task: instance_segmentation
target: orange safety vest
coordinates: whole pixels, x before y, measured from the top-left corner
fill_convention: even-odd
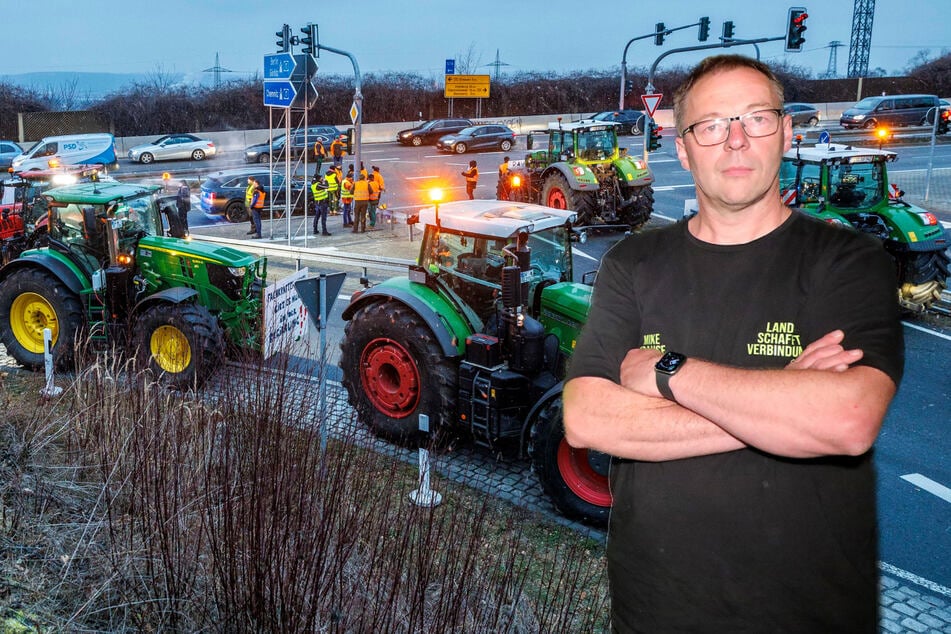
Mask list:
[[[344,145],[339,139],[335,139],[331,144],[330,149],[332,155],[336,157],[339,156],[343,156],[345,153],[344,148],[343,150]]]
[[[367,180],[360,180],[354,182],[353,196],[356,201],[370,201],[372,188]]]
[[[369,200],[374,201],[379,200],[380,194],[380,187],[378,183],[374,180],[368,180],[367,182],[369,186],[370,193],[369,194]]]
[[[374,179],[377,185],[381,192],[385,190],[385,181],[382,175],[379,171],[374,171]]]
[[[255,190],[252,195],[252,207],[256,209],[263,209],[266,193],[264,190]]]
[[[477,183],[479,175],[478,168],[476,167],[472,167],[464,172],[465,179],[467,182]]]

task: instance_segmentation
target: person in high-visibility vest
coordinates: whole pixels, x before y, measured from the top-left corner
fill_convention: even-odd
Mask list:
[[[341,135],[333,140],[330,146],[330,150],[334,166],[338,168],[342,166],[343,157],[346,153],[343,140],[346,138],[345,135]]]
[[[369,190],[369,202],[368,206],[369,224],[369,230],[376,230],[377,214],[377,209],[379,204],[380,190],[379,184],[376,180],[375,173],[371,172],[368,176]]]
[[[322,164],[326,156],[326,150],[321,140],[318,138],[313,147],[315,166],[314,178],[319,178]]]
[[[465,178],[466,184],[466,190],[469,200],[474,199],[474,192],[478,183],[479,173],[477,166],[477,162],[474,160],[469,160],[469,169],[466,170],[460,173]]]
[[[264,207],[264,203],[266,195],[265,189],[256,181],[252,194],[251,207],[251,214],[252,222],[255,228],[255,232],[251,237],[254,239],[262,239],[262,229],[261,214]]]
[[[328,210],[330,214],[335,215],[339,214],[339,205],[340,181],[337,172],[332,168],[327,170],[325,178],[327,184],[328,200]]]
[[[256,230],[252,216],[250,212],[252,205],[253,193],[255,189],[256,180],[253,176],[249,176],[245,193],[245,207],[249,212],[248,217],[250,224],[250,228],[246,235],[250,235],[255,234]]]
[[[354,200],[354,212],[353,227],[352,231],[355,233],[362,233],[366,231],[366,216],[369,205],[371,186],[365,174],[360,174],[359,179],[354,182],[353,194]]]
[[[322,226],[321,236],[331,236],[327,229],[327,222],[329,191],[327,181],[323,178],[313,180],[311,187],[312,194],[315,205],[315,212],[313,224],[313,233],[315,236],[318,232],[318,220]]]
[[[354,197],[353,191],[354,187],[353,175],[351,170],[344,179],[341,184],[341,197],[343,220],[343,227],[353,227],[352,213],[352,209]]]
[[[498,169],[497,200],[508,200],[510,188],[509,157],[505,156]]]

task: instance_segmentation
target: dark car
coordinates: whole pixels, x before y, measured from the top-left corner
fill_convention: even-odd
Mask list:
[[[238,168],[211,173],[201,185],[200,203],[201,210],[208,216],[224,215],[230,222],[240,222],[248,218],[248,210],[245,204],[245,194],[250,176],[254,176],[266,192],[265,206],[269,208],[272,197],[272,187],[277,190],[274,200],[275,207],[285,208],[286,190],[283,186],[285,175],[278,173],[270,174],[266,168]],[[295,211],[301,211],[306,203],[306,197],[300,194],[304,188],[304,180],[292,179],[292,188],[291,197],[295,204]]]
[[[785,113],[791,116],[793,127],[806,126],[813,127],[819,124],[820,118],[819,110],[814,105],[805,103],[786,103],[783,108]]]
[[[871,129],[880,126],[913,126],[926,124],[931,114],[941,106],[938,97],[934,95],[913,94],[911,95],[887,95],[866,97],[842,113],[839,124],[846,129],[857,128]]]
[[[414,128],[397,132],[397,141],[402,144],[407,145],[420,146],[426,144],[433,144],[443,136],[457,132],[474,124],[468,119],[447,118],[430,120]]]
[[[18,144],[12,141],[0,140],[0,167],[5,169],[11,166],[13,158],[22,154],[23,150]]]
[[[618,134],[638,135],[643,134],[645,116],[644,112],[636,110],[626,109],[625,110],[603,111],[596,114],[591,118],[595,120],[616,122],[621,124],[618,128]]]
[[[329,152],[330,142],[342,135],[341,131],[334,126],[310,126],[306,131],[301,129],[294,131],[291,136],[290,153],[292,159],[306,152],[311,152],[315,143],[319,140]],[[267,163],[271,161],[272,154],[275,162],[284,160],[286,135],[281,134],[274,137],[272,144],[264,143],[257,144],[247,147],[245,151],[245,160],[249,163]]]
[[[495,124],[485,124],[465,128],[456,133],[441,137],[436,144],[437,150],[462,154],[470,150],[497,150],[505,152],[510,150],[516,143],[515,133],[507,126]]]

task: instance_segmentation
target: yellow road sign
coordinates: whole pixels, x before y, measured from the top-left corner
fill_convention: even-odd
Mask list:
[[[486,98],[490,97],[490,75],[445,75],[445,87],[444,94],[445,98]]]

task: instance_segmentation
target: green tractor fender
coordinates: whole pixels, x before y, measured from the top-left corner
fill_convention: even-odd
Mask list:
[[[554,174],[561,174],[567,181],[569,187],[573,190],[583,190],[587,191],[598,187],[598,181],[593,171],[587,166],[583,164],[577,164],[573,165],[566,162],[554,163],[544,170],[542,177],[542,182],[548,179]]]
[[[0,272],[0,283],[16,271],[26,268],[40,268],[48,271],[67,286],[69,290],[79,296],[83,291],[91,288],[91,284],[85,273],[72,261],[64,255],[52,250],[44,249],[24,252],[20,257],[7,264]]]
[[[173,287],[155,293],[137,302],[132,311],[132,315],[137,315],[157,304],[163,303],[178,304],[190,301],[194,301],[199,295],[197,290],[186,287]]]
[[[628,156],[624,156],[614,161],[614,166],[620,180],[623,185],[637,187],[649,185],[655,181],[652,172],[648,166],[639,160]]]
[[[451,358],[459,357],[464,354],[466,338],[474,332],[451,302],[426,285],[411,281],[405,278],[395,278],[369,288],[347,306],[342,313],[343,320],[350,320],[359,308],[374,303],[397,302],[408,307],[425,322],[439,343],[445,356]]]
[[[881,218],[889,228],[891,238],[910,251],[926,251],[943,250],[949,247],[948,233],[931,213],[914,205],[897,204],[886,204],[869,211]]]

